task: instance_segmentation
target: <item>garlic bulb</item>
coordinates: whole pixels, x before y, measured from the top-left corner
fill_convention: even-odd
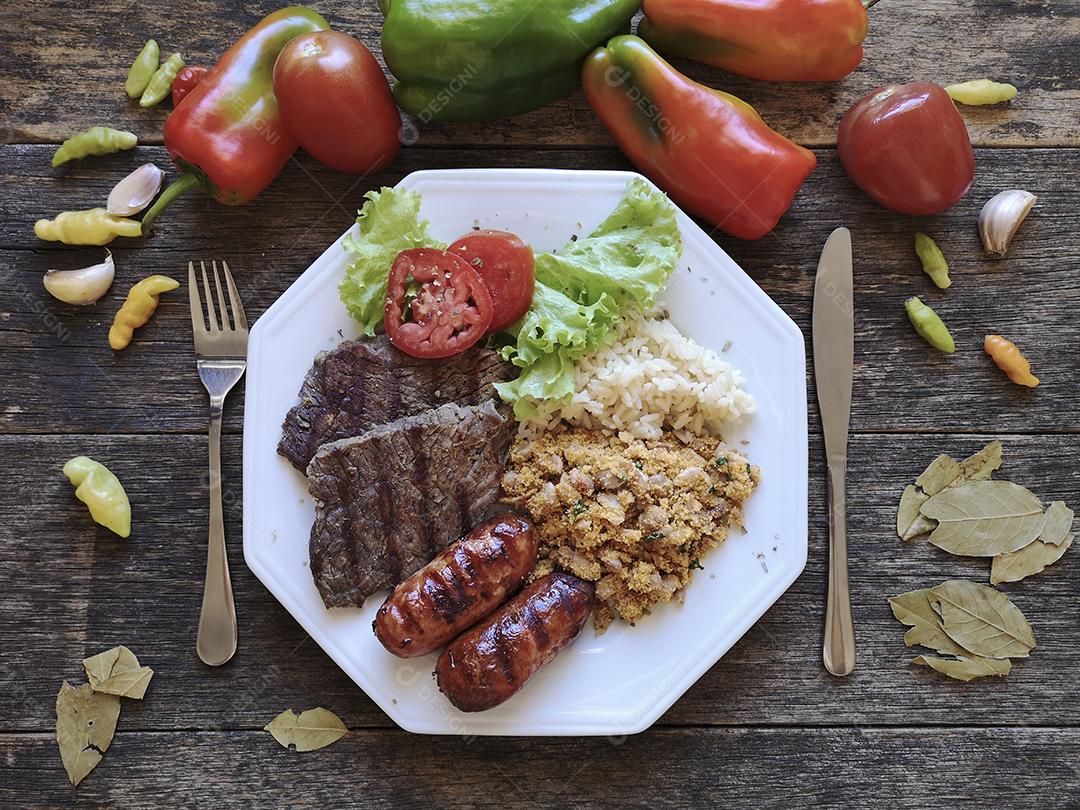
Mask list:
[[[106,209],[109,214],[128,216],[139,213],[146,208],[158,193],[162,185],[164,172],[154,164],[148,163],[139,167],[124,178],[113,188],[108,197]]]
[[[1017,189],[1010,189],[999,193],[986,202],[980,213],[978,219],[979,232],[986,252],[1004,256],[1016,232],[1036,202],[1037,197],[1029,192]]]
[[[51,270],[46,273],[43,279],[44,288],[53,296],[64,303],[76,305],[89,305],[94,303],[104,295],[113,282],[115,271],[114,263],[111,252],[107,251],[107,257],[104,262],[80,269],[63,271]]]

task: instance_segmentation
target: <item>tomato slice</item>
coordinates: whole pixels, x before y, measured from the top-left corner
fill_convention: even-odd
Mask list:
[[[477,272],[456,253],[429,248],[403,250],[395,259],[390,270],[384,313],[385,330],[391,343],[409,355],[424,358],[441,358],[461,353],[476,343],[487,333],[492,320],[493,308],[491,295]]]
[[[527,311],[532,301],[535,285],[534,258],[532,248],[513,233],[488,229],[475,231],[456,240],[447,250],[462,256],[478,273],[491,294],[494,310],[489,332],[502,331],[517,322]]]

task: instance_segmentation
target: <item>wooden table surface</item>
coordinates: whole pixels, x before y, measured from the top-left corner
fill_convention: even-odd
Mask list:
[[[193,653],[206,541],[206,399],[195,373],[185,294],[166,296],[154,319],[122,354],[107,348],[106,328],[132,280],[151,273],[180,274],[190,258],[226,258],[237,274],[249,316],[259,315],[352,221],[363,192],[428,167],[630,168],[577,92],[543,110],[486,125],[429,126],[384,172],[360,180],[334,173],[300,153],[256,202],[231,210],[195,194],[172,206],[152,240],[115,241],[118,281],[97,307],[65,307],[42,292],[40,276],[48,268],[90,265],[102,251],[38,242],[30,225],[39,217],[99,204],[115,180],[141,161],[170,165],[159,136],[168,105],[148,112],[127,101],[121,89],[129,61],[149,35],[195,64],[213,59],[275,4],[104,0],[91,4],[35,2],[0,17],[0,261],[5,275],[0,298],[0,443],[7,484],[0,489],[0,805],[171,806],[404,806],[628,805],[843,806],[1022,805],[1034,796],[1046,807],[1080,804],[1080,556],[1074,551],[1043,575],[1003,588],[1032,620],[1039,648],[1006,679],[960,684],[912,666],[886,597],[956,576],[986,581],[987,563],[951,557],[924,543],[902,546],[892,531],[899,492],[936,453],[968,454],[994,436],[1004,443],[1007,475],[1042,496],[1080,506],[1078,470],[1080,343],[1080,5],[1073,0],[884,0],[873,9],[865,64],[840,83],[804,86],[755,83],[686,63],[690,76],[744,96],[776,128],[815,150],[820,164],[773,235],[752,244],[717,234],[716,239],[809,335],[813,276],[823,239],[840,224],[853,232],[856,288],[856,360],[849,485],[850,556],[859,666],[846,680],[826,676],[820,662],[826,559],[825,481],[819,418],[811,407],[809,563],[788,594],[648,732],[629,738],[509,739],[412,736],[399,730],[316,646],[243,564],[240,513],[243,391],[234,392],[225,409],[225,511],[240,629],[240,649],[230,664],[213,670]],[[987,76],[1015,82],[1021,93],[1011,105],[962,110],[976,148],[977,176],[969,195],[941,216],[912,220],[875,207],[843,176],[835,150],[836,122],[854,98],[887,81],[953,81]],[[82,681],[82,657],[125,643],[157,671],[145,701],[125,701],[115,741],[100,766],[72,793],[54,742],[54,701],[62,679]],[[133,536],[122,542],[92,523],[59,470],[76,453],[104,459],[126,484],[136,517]],[[987,197],[1009,186],[1029,189],[1040,201],[1006,259],[986,258],[974,230],[977,213]],[[282,709],[317,705],[339,713],[352,733],[333,747],[307,755],[281,749],[261,728]],[[141,137],[137,152],[49,167],[56,143],[99,122],[130,129]],[[981,337],[990,330],[1008,335],[1025,349],[1043,383],[1035,392],[1010,385],[981,352]],[[912,334],[901,302],[916,292],[940,309],[961,345],[953,358],[937,354]],[[335,27],[358,36],[378,53],[379,15],[373,0],[336,3],[316,3]],[[941,293],[920,273],[910,245],[918,229],[933,234],[950,260],[954,286]]]

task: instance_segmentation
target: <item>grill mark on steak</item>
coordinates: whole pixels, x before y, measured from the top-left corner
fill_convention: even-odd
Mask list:
[[[515,370],[492,350],[476,347],[454,357],[433,360],[412,357],[393,347],[384,335],[371,339],[343,342],[333,350],[319,354],[303,381],[297,401],[285,417],[278,451],[303,473],[321,445],[362,434],[365,430],[451,402],[463,405],[478,405],[497,396],[492,384],[510,379]]]
[[[392,526],[394,521],[394,512],[391,489],[387,481],[381,477],[380,470],[380,479],[377,484],[377,509],[383,526]],[[392,579],[396,582],[402,579],[401,572],[402,568],[401,555],[397,540],[393,532],[386,532],[385,539],[387,566]]]
[[[402,399],[401,380],[397,374],[391,373],[385,378],[386,390],[383,407],[387,414],[404,415],[409,415],[402,412]],[[425,393],[425,395],[418,400],[427,403],[435,404],[433,399]],[[395,416],[386,421],[392,421]],[[422,390],[422,385],[417,387]]]
[[[415,457],[414,462],[408,472],[414,487],[420,494],[428,491],[428,459],[426,455],[421,453]],[[419,524],[429,529],[433,526],[429,511],[429,502],[428,498],[420,497],[419,502]],[[422,431],[419,426],[414,425],[406,429],[406,433],[410,446],[416,447],[422,440]],[[429,532],[427,538],[427,545],[430,552],[430,558],[433,558],[440,548],[435,545],[433,534]]]
[[[499,413],[490,400],[480,405],[463,407],[453,403],[368,430],[364,435],[323,445],[308,467],[309,489],[316,502],[316,515],[309,543],[310,567],[319,592],[327,606],[361,606],[368,595],[402,581],[431,560],[436,553],[471,529],[497,497],[514,423]]]

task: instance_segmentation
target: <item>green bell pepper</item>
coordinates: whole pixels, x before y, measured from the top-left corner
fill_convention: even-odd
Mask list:
[[[581,64],[588,52],[616,34],[627,31],[641,0],[497,0],[481,3],[470,0],[379,0],[385,19],[381,42],[386,64],[397,79],[394,94],[399,105],[424,123],[434,120],[477,121],[511,116],[542,106],[564,95],[579,81]]]

